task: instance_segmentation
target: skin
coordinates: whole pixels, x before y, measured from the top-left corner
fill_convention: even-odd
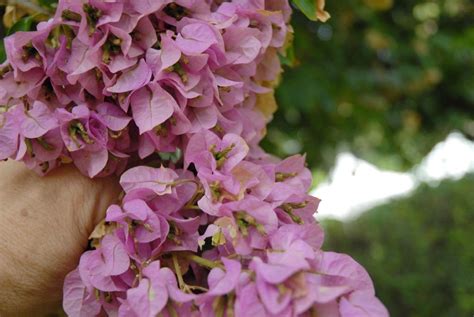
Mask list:
[[[29,170],[22,163],[8,161],[0,163],[0,316],[43,316],[47,313],[59,309],[62,297],[62,285],[65,275],[77,266],[80,255],[86,250],[89,236],[98,222],[103,219],[108,205],[115,202],[120,192],[118,181],[113,178],[102,178],[91,180],[82,175],[72,166],[63,166],[42,177]]]

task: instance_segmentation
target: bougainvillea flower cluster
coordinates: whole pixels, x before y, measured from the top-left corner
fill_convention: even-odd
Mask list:
[[[258,316],[388,316],[387,311],[376,297],[372,282],[366,271],[349,256],[321,250],[324,234],[314,218],[319,200],[307,194],[312,180],[303,156],[298,155],[280,161],[258,148],[273,109],[272,92],[281,71],[279,55],[283,55],[291,33],[289,22],[291,10],[287,0],[179,0],[133,1],[60,0],[55,17],[39,24],[35,32],[18,32],[4,40],[8,59],[0,68],[0,159],[15,158],[43,175],[61,164],[74,164],[85,176],[94,177],[118,174],[123,191],[117,203],[108,208],[105,219],[91,235],[91,248],[82,255],[79,265],[65,279],[63,307],[69,316]]]
[[[11,158],[24,161],[32,168],[44,173],[63,162],[72,161],[82,172],[90,177],[123,171],[130,160],[146,158],[157,152],[173,152],[184,147],[190,136],[205,130],[238,134],[254,147],[262,137],[265,126],[265,116],[255,108],[257,96],[271,92],[271,82],[277,78],[280,68],[277,51],[284,45],[288,31],[289,6],[285,1],[273,1],[271,5],[241,1],[217,3],[210,1],[90,1],[60,1],[55,17],[39,24],[36,32],[20,32],[6,39],[5,43],[8,60],[1,68],[0,97],[3,124],[0,134],[0,159]]]

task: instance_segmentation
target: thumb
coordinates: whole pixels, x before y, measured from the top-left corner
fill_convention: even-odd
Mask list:
[[[57,186],[68,186],[70,191],[71,207],[75,209],[73,212],[76,220],[77,228],[83,238],[87,239],[96,226],[104,219],[107,208],[112,204],[118,202],[118,198],[121,192],[121,188],[119,184],[119,178],[115,176],[91,179],[83,175],[73,166],[68,166],[60,167],[45,178],[50,178],[55,182]]]

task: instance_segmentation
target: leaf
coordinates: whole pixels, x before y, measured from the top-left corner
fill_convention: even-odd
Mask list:
[[[313,21],[319,21],[326,22],[330,17],[329,13],[324,10],[325,0],[293,0],[294,4],[304,13],[306,17]]]
[[[2,39],[0,42],[0,63],[3,63],[6,59],[6,55],[4,42]]]
[[[58,1],[56,0],[39,0],[37,1],[39,5],[50,10],[54,10],[57,6]]]
[[[32,29],[33,23],[34,21],[33,16],[27,16],[21,19],[12,26],[7,32],[7,36],[19,31],[29,31]]]
[[[294,34],[292,28],[287,34],[285,40],[285,42],[283,46],[283,52],[279,52],[278,54],[280,61],[281,64],[284,65],[291,67],[297,66],[296,54],[293,41],[294,43]]]
[[[182,156],[182,153],[180,149],[179,148],[174,152],[159,152],[158,154],[163,161],[170,161],[174,163],[178,162]]]
[[[281,53],[278,54],[281,64],[290,67],[294,67],[296,63],[296,59],[293,46],[292,46],[288,48],[286,52],[286,55],[280,54]]]
[[[3,16],[3,24],[5,28],[6,29],[10,28],[20,19],[28,14],[28,12],[22,8],[15,5],[6,5],[5,10]]]

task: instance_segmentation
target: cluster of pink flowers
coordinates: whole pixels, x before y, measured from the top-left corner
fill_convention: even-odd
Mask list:
[[[0,69],[0,100],[3,121],[0,133],[0,159],[11,158],[24,161],[30,167],[44,173],[61,163],[72,161],[82,172],[90,177],[123,171],[134,154],[143,159],[157,152],[172,152],[183,147],[191,135],[207,130],[240,134],[249,144],[257,145],[263,135],[266,121],[263,114],[255,109],[257,95],[271,91],[268,85],[281,72],[277,51],[285,44],[290,10],[286,0],[264,1],[238,1],[228,2],[195,0],[117,1],[60,1],[54,18],[39,24],[36,32],[20,32],[6,39],[5,43],[8,60]]]
[[[244,140],[238,135],[228,133],[222,138],[208,131],[194,135],[189,141],[184,156],[184,169],[158,168],[142,166],[131,168],[121,176],[120,182],[125,194],[120,205],[111,205],[107,211],[105,235],[97,248],[84,254],[77,269],[66,278],[64,291],[64,307],[69,314],[76,316],[95,316],[103,309],[110,315],[127,316],[157,316],[160,312],[164,316],[278,316],[387,316],[384,306],[376,299],[372,282],[365,270],[347,255],[321,251],[324,234],[312,216],[320,200],[307,194],[311,181],[311,175],[304,165],[304,157],[299,155],[280,161],[265,154],[253,154]]]
[[[316,316],[388,316],[386,309],[375,296],[373,284],[366,271],[349,256],[321,250],[324,234],[314,218],[319,200],[307,194],[313,180],[302,155],[279,160],[263,152],[258,145],[264,135],[267,118],[257,104],[259,96],[270,93],[281,70],[278,54],[283,52],[290,30],[288,24],[291,11],[287,0],[179,0],[130,0],[126,1],[64,0],[59,2],[56,16],[38,25],[37,31],[17,33],[5,40],[8,61],[0,68],[0,158],[21,160],[40,173],[46,173],[60,164],[72,163],[89,178],[118,173],[123,192],[119,204],[108,207],[105,220],[91,236],[93,248],[83,254],[78,267],[67,276],[64,285],[64,309],[69,316],[96,316],[106,313],[111,316]]]

